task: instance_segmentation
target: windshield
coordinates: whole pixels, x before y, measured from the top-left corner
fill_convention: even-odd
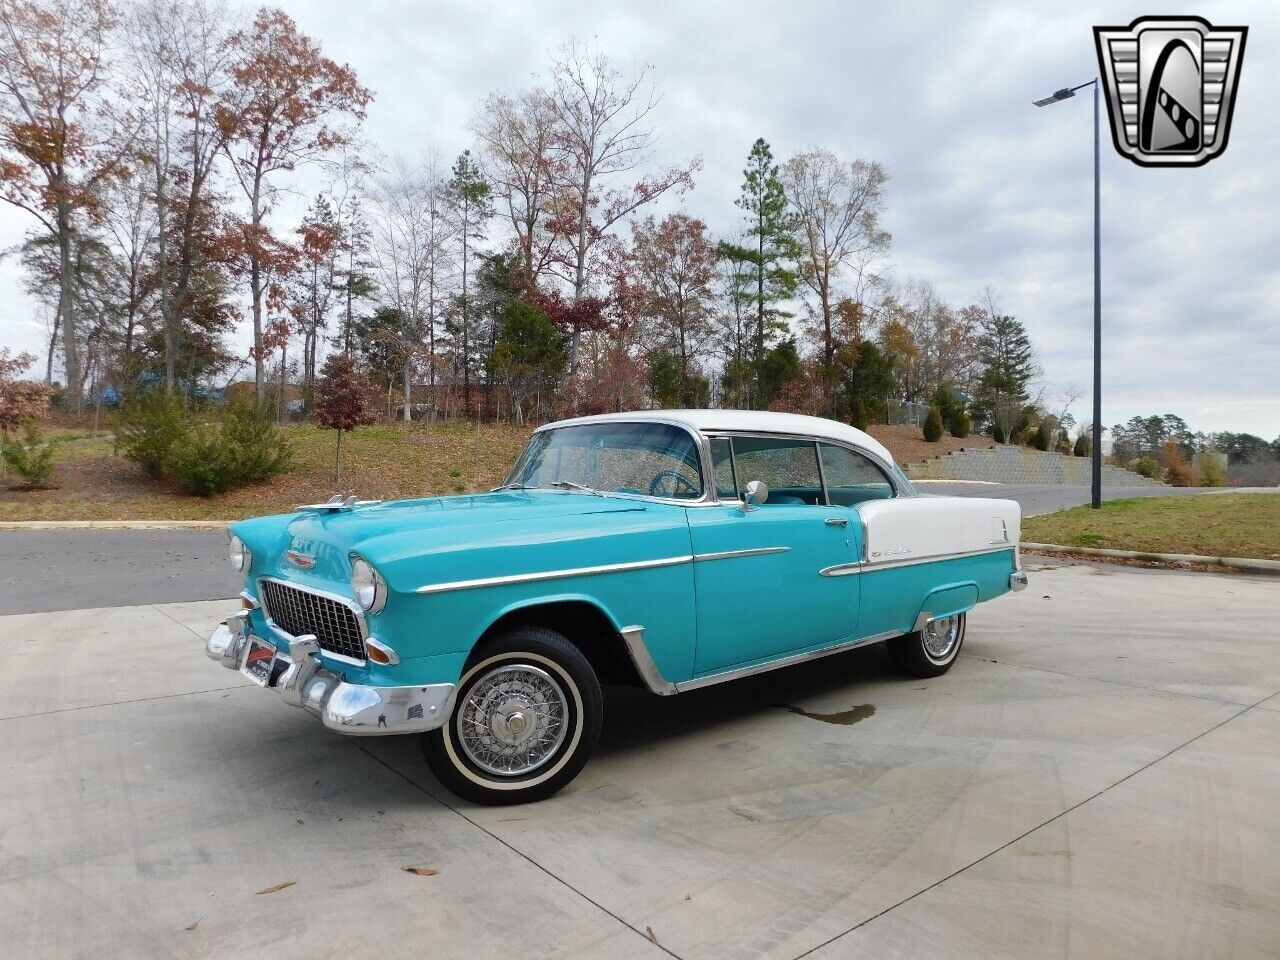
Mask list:
[[[506,486],[549,488],[585,487],[596,491],[632,494],[694,501],[702,497],[703,488],[698,449],[689,432],[667,424],[610,422],[561,427],[536,433],[509,476]]]

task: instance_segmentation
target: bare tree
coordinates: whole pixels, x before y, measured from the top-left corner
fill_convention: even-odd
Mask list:
[[[143,122],[142,151],[148,169],[157,226],[155,266],[158,307],[162,318],[165,380],[170,390],[176,383],[178,354],[189,309],[188,296],[194,276],[201,267],[201,231],[207,229],[211,213],[211,173],[226,132],[214,121],[215,107],[225,95],[229,79],[229,22],[226,8],[216,0],[141,0],[130,7],[127,25],[126,81]]]
[[[834,332],[836,307],[841,298],[838,288],[842,279],[860,289],[865,272],[889,246],[890,234],[880,226],[887,175],[879,162],[859,160],[843,163],[828,149],[818,147],[795,155],[783,166],[782,177],[787,197],[797,215],[797,231],[802,247],[799,276],[815,297],[823,367],[832,368],[837,348]]]
[[[534,90],[515,97],[490,93],[472,127],[484,148],[484,167],[505,218],[510,222],[525,282],[534,286],[553,263],[557,236],[552,226],[556,182],[560,179],[556,161],[551,155],[556,133],[556,115],[551,102],[544,92]]]
[[[415,360],[426,346],[429,372],[434,387],[437,324],[441,315],[442,285],[449,262],[449,244],[453,237],[453,226],[446,214],[447,194],[438,156],[430,151],[417,166],[397,157],[374,181],[374,223],[372,243],[380,289],[400,316],[403,325],[398,337],[403,360],[403,418],[408,423],[412,420],[411,381]]]
[[[562,47],[551,66],[550,85],[544,93],[555,121],[552,154],[560,180],[557,191],[558,229],[566,249],[564,259],[576,304],[588,293],[590,256],[600,240],[620,221],[669,190],[689,188],[700,160],[621,187],[618,179],[645,163],[656,140],[652,114],[661,99],[650,78],[651,67],[643,67],[629,77],[617,71],[598,48],[573,40]],[[575,319],[572,332],[571,371],[577,370],[582,332],[580,321]]]

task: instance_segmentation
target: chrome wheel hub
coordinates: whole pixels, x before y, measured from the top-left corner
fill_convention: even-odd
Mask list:
[[[481,769],[498,776],[517,776],[526,774],[545,764],[562,745],[567,731],[567,698],[559,683],[545,670],[528,664],[505,664],[482,674],[472,686],[458,710],[457,727],[462,748],[467,757]]]
[[[922,638],[926,653],[936,661],[944,661],[952,655],[958,642],[960,620],[958,616],[950,616],[929,621],[922,629]]]

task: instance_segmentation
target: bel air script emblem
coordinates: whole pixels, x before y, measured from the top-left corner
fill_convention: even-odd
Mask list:
[[[315,557],[301,552],[295,549],[289,549],[286,554],[287,561],[300,568],[309,569],[315,566],[316,562]]]
[[[1215,27],[1199,17],[1142,17],[1125,27],[1094,27],[1094,31],[1115,146],[1120,153],[1142,166],[1200,166],[1224,151],[1227,144],[1247,27]]]

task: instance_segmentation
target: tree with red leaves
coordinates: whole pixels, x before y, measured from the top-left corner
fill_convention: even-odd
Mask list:
[[[366,403],[365,380],[357,371],[355,361],[348,353],[334,353],[326,361],[316,384],[315,415],[320,425],[337,431],[337,442],[335,452],[335,483],[340,483],[340,451],[343,432],[374,422]]]
[[[267,220],[278,190],[276,175],[320,159],[352,142],[352,132],[341,124],[344,120],[361,121],[372,94],[359,83],[354,70],[324,57],[317,43],[299,31],[296,23],[281,10],[261,9],[250,28],[231,37],[234,54],[230,69],[233,83],[226,102],[219,106],[218,123],[225,136],[224,151],[249,204],[249,217],[238,226],[236,241],[246,261],[250,287],[254,336],[255,389],[261,403],[264,384],[264,303],[272,284],[271,275],[289,264],[279,258],[292,248],[274,237]]]

